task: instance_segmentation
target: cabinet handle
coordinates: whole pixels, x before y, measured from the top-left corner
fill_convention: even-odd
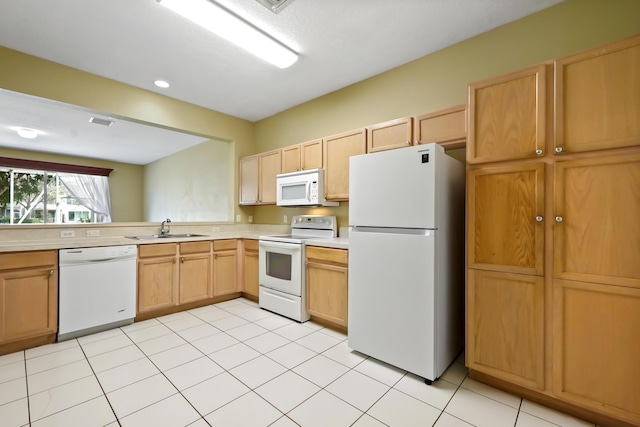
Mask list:
[[[214,254],[214,259],[217,259],[218,255],[216,254]]]
[[[563,221],[563,217],[561,216],[556,216],[555,219],[555,221],[559,223]]]
[[[415,141],[415,145],[420,145],[421,143],[421,141],[416,139]]]
[[[176,258],[174,257],[172,262],[173,262],[174,265],[176,262]]]
[[[409,141],[406,141],[407,146],[408,145],[411,145],[411,141],[407,140]]]
[[[183,257],[182,256],[180,260],[182,264],[183,263],[185,262],[185,258]]]
[[[537,217],[536,215],[536,220],[537,222],[541,222],[543,221],[543,217],[539,215]]]
[[[563,148],[561,147],[556,147],[555,150],[556,153],[560,153],[563,152]]]
[[[543,150],[542,149],[538,149],[534,152],[537,153],[535,154],[539,156],[543,154]]]
[[[49,275],[54,275],[54,270],[50,270],[49,273]]]

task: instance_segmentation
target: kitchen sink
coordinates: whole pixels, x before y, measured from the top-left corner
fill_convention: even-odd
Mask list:
[[[180,234],[155,234],[151,235],[129,236],[124,237],[137,240],[143,240],[166,239],[184,238],[199,237],[208,237],[208,235],[188,233],[184,233]]]

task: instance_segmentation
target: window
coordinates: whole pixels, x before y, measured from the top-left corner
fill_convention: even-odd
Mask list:
[[[108,180],[108,176],[23,168],[10,166],[17,163],[5,160],[19,160],[0,158],[0,224],[26,224],[30,223],[45,224],[78,223],[111,223],[111,210]],[[31,165],[38,166],[38,162],[22,161]]]

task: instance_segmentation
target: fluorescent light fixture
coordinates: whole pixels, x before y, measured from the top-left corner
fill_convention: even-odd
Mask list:
[[[163,88],[167,88],[171,85],[169,83],[163,80],[155,80],[154,83],[157,87]]]
[[[289,49],[263,33],[245,21],[239,18],[220,6],[208,0],[157,0],[161,5],[166,7],[178,14],[196,23],[242,48],[280,68],[287,68],[297,60],[297,55]]]
[[[105,119],[97,117],[91,117],[89,120],[90,123],[101,125],[109,127],[109,126],[113,125],[114,121],[110,119]]]
[[[33,139],[37,137],[39,133],[38,131],[32,129],[24,128],[16,128],[15,130],[20,137],[27,139]]]

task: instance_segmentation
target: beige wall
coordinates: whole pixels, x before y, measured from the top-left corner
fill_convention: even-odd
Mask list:
[[[233,221],[233,209],[234,205],[233,194],[235,186],[233,143],[216,140],[211,140],[146,165],[144,169],[144,221],[158,222],[166,218],[183,222],[188,221],[205,222],[203,221],[229,222]]]
[[[400,117],[424,113],[466,102],[466,90],[469,83],[511,71],[640,33],[640,0],[567,0],[560,4],[419,59],[412,62],[298,106],[256,123],[256,149],[260,152],[301,142]],[[289,211],[281,207],[255,207],[255,221],[262,223],[282,223],[282,215]],[[340,226],[346,226],[344,208],[338,211]]]
[[[121,83],[15,51],[0,46],[0,88],[28,94],[81,106],[117,116],[127,117],[137,120],[233,142],[233,176],[237,176],[237,159],[256,152],[254,140],[254,126],[251,122]],[[251,213],[253,208],[240,208],[237,204],[237,186],[233,185],[235,213],[242,214],[245,221],[247,213]],[[141,181],[130,186],[117,189],[119,198],[121,191],[135,191],[143,185]],[[142,199],[139,193],[122,195],[126,199]],[[46,155],[33,153],[40,160],[54,160]],[[75,159],[78,164],[92,164],[89,159]],[[8,156],[4,149],[0,149],[0,155]]]
[[[0,156],[33,160],[82,165],[113,169],[109,177],[109,181],[112,209],[112,222],[138,222],[143,221],[143,182],[144,166],[76,157],[33,152],[20,150],[0,148]]]

